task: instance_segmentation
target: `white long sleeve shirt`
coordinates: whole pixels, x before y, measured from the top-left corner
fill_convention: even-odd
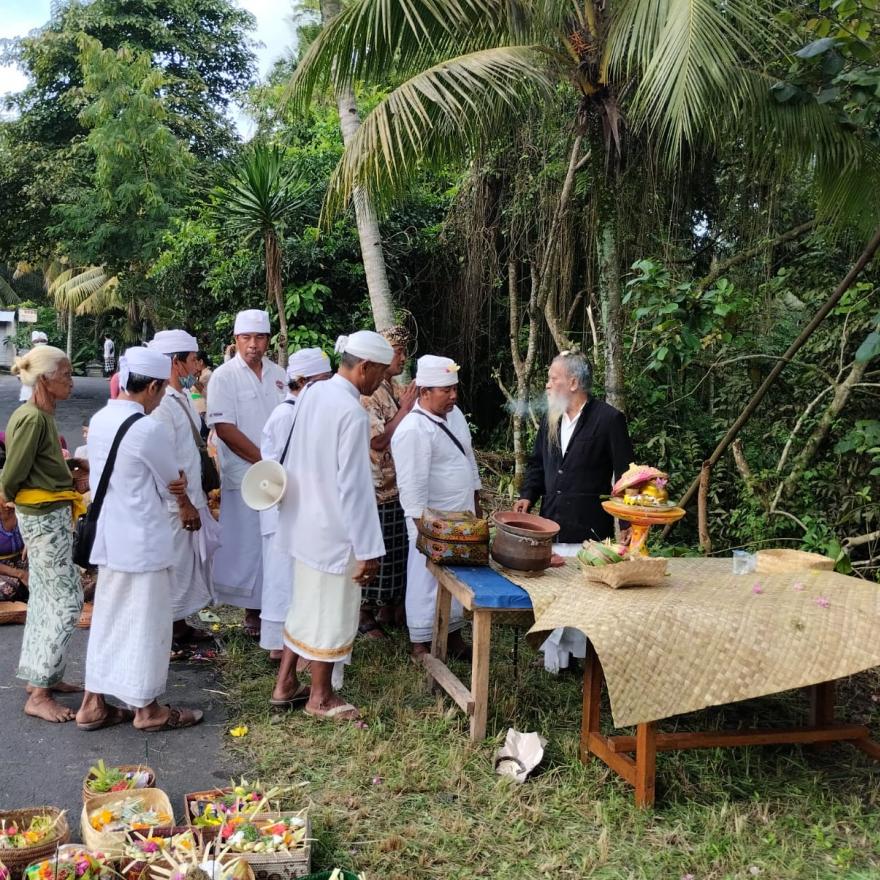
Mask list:
[[[331,379],[311,385],[300,394],[294,409],[296,421],[285,467],[288,474],[288,488],[280,505],[277,542],[291,555],[316,570],[338,574],[345,571],[352,554],[360,561],[384,556],[385,549],[374,492],[369,453],[369,417],[361,405],[358,389],[344,378],[335,374]]]
[[[180,469],[184,470],[187,480],[187,495],[194,506],[199,510],[208,503],[201,485],[201,460],[198,447],[193,434],[193,429],[197,431],[201,421],[188,396],[167,385],[165,389],[165,394],[158,408],[152,412],[150,417],[159,421],[167,427],[172,437],[174,453]],[[178,508],[177,499],[165,488],[162,493],[169,511],[177,512]]]
[[[177,460],[169,431],[160,421],[143,417],[132,425],[121,442],[97,526],[91,562],[120,572],[148,572],[170,567],[173,561],[171,526],[162,495],[168,484],[179,477]],[[90,466],[90,489],[93,500],[117,430],[125,420],[135,413],[144,411],[141,405],[129,400],[114,399],[92,417],[89,424],[88,455]]]
[[[425,508],[444,511],[474,511],[474,493],[482,487],[472,446],[469,428],[462,412],[456,407],[446,416],[445,423],[464,448],[465,456],[438,425],[442,417],[425,411],[417,403],[413,409],[399,424],[392,438],[391,448],[397,475],[401,505],[407,518],[407,526],[411,538],[416,536],[416,528],[412,520],[421,517]]]
[[[262,361],[262,373],[260,379],[240,356],[236,356],[213,371],[207,391],[207,424],[212,427],[222,423],[233,424],[256,446],[260,446],[262,429],[274,409],[284,398],[287,388],[287,378],[284,370],[266,358]],[[218,437],[217,445],[220,458],[221,472],[224,487],[238,488],[250,464],[231,451]]]
[[[284,401],[276,406],[266,422],[261,433],[260,451],[263,459],[279,461],[290,433],[290,429],[294,419],[296,397],[290,392]],[[279,518],[279,509],[277,505],[260,512],[260,520],[261,534],[265,536],[274,534],[277,530]]]

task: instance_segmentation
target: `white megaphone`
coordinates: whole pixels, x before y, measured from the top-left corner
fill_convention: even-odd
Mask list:
[[[282,465],[275,461],[267,459],[254,463],[244,475],[241,485],[241,495],[246,505],[252,509],[259,511],[265,510],[279,503],[283,497],[287,488],[287,474],[285,469]]]

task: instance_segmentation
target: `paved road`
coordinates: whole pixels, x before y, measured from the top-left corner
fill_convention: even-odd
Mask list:
[[[27,717],[22,712],[24,697],[23,685],[15,679],[23,626],[0,626],[0,796],[0,809],[52,803],[67,810],[74,839],[79,839],[82,780],[91,765],[100,758],[115,763],[146,762],[157,771],[158,786],[167,792],[177,814],[185,792],[204,789],[228,781],[237,770],[223,754],[222,743],[227,725],[223,697],[213,692],[222,689],[210,665],[172,665],[169,677],[167,699],[205,710],[205,722],[189,730],[151,735],[140,733],[129,725],[88,733],[79,731],[73,723],[53,725]],[[57,416],[59,427],[74,447],[79,441],[81,421],[102,407],[108,395],[108,380],[76,378],[73,398],[59,405]],[[0,429],[5,424],[18,402],[18,379],[0,375]],[[82,682],[88,631],[76,630],[73,638],[68,679]],[[59,698],[74,708],[78,703],[77,696]]]

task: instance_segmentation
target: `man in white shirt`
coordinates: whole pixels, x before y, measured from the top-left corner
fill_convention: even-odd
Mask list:
[[[278,523],[278,507],[274,506],[260,512],[262,543],[263,585],[262,596],[260,646],[270,652],[270,660],[281,661],[283,648],[283,629],[292,594],[293,564],[290,554],[276,546],[275,539]],[[280,462],[288,444],[294,419],[296,399],[306,385],[312,382],[328,379],[333,375],[329,358],[319,348],[308,348],[296,352],[291,356],[287,369],[289,391],[284,401],[275,408],[262,430],[260,449],[263,458]]]
[[[200,448],[203,444],[199,430],[201,422],[187,391],[195,376],[198,345],[195,338],[184,330],[164,330],[156,334],[149,347],[169,357],[171,365],[170,377],[160,404],[151,415],[167,427],[173,439],[173,453],[187,480],[187,491],[181,500],[168,493],[165,500],[173,539],[172,594],[174,654],[181,654],[201,643],[214,641],[210,634],[189,625],[186,618],[212,603],[211,559],[220,542],[219,526],[210,513],[202,486],[202,466]]]
[[[85,694],[76,718],[79,729],[94,730],[131,720],[136,728],[149,733],[196,725],[202,718],[202,711],[160,705],[157,698],[166,688],[172,631],[171,578],[174,545],[162,494],[171,490],[184,504],[186,484],[176,460],[169,433],[159,421],[143,417],[159,406],[172,365],[166,356],[146,348],[128,348],[120,363],[120,396],[91,418],[89,439],[90,481],[94,498],[117,433],[125,422],[131,422],[119,446],[98,520],[90,561],[98,567],[98,583],[86,659]],[[135,708],[134,712],[106,704],[105,693]]]
[[[34,330],[31,334],[31,341],[32,347],[48,344],[48,335],[42,331]],[[31,399],[33,392],[33,386],[26,385],[21,383],[19,398],[19,402],[26,402]]]
[[[278,542],[294,559],[294,589],[284,629],[284,652],[271,702],[277,706],[306,697],[306,688],[299,688],[296,676],[297,656],[311,660],[311,686],[304,712],[327,720],[350,721],[360,717],[356,708],[333,693],[331,679],[334,663],[348,661],[357,632],[362,589],[378,572],[378,559],[386,553],[374,494],[369,453],[369,417],[360,403],[360,395],[370,395],[378,387],[393,356],[393,348],[382,336],[369,330],[338,338],[335,350],[341,355],[339,370],[331,379],[308,386],[297,401],[291,443],[285,463],[289,484],[280,505]]]
[[[418,661],[430,650],[435,610],[437,582],[427,569],[425,556],[415,547],[419,521],[425,508],[444,511],[468,511],[481,515],[479,499],[480,478],[472,447],[470,431],[463,414],[456,405],[459,367],[449,358],[426,355],[418,359],[415,383],[419,390],[418,402],[398,426],[391,443],[401,502],[406,518],[410,542],[405,605],[413,659]],[[448,647],[450,655],[469,660],[470,650],[459,633],[463,625],[461,605],[454,601],[450,618]]]
[[[221,470],[221,499],[220,514],[221,546],[213,558],[215,601],[246,609],[244,627],[248,635],[259,639],[262,589],[262,553],[259,514],[244,503],[240,494],[241,481],[251,464],[261,460],[259,444],[262,430],[271,413],[284,397],[286,385],[286,372],[265,356],[269,343],[270,326],[268,312],[261,310],[246,310],[237,314],[234,328],[236,355],[214,371],[208,388],[207,424],[215,429]]]
[[[109,335],[105,335],[103,347],[104,363],[104,373],[106,377],[112,375],[115,369],[115,344]]]

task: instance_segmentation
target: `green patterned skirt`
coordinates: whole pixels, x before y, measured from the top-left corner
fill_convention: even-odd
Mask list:
[[[19,527],[28,551],[30,596],[17,676],[38,687],[50,687],[61,681],[64,673],[68,646],[82,608],[83,598],[80,574],[72,560],[73,537],[70,506],[39,515],[18,514]]]

